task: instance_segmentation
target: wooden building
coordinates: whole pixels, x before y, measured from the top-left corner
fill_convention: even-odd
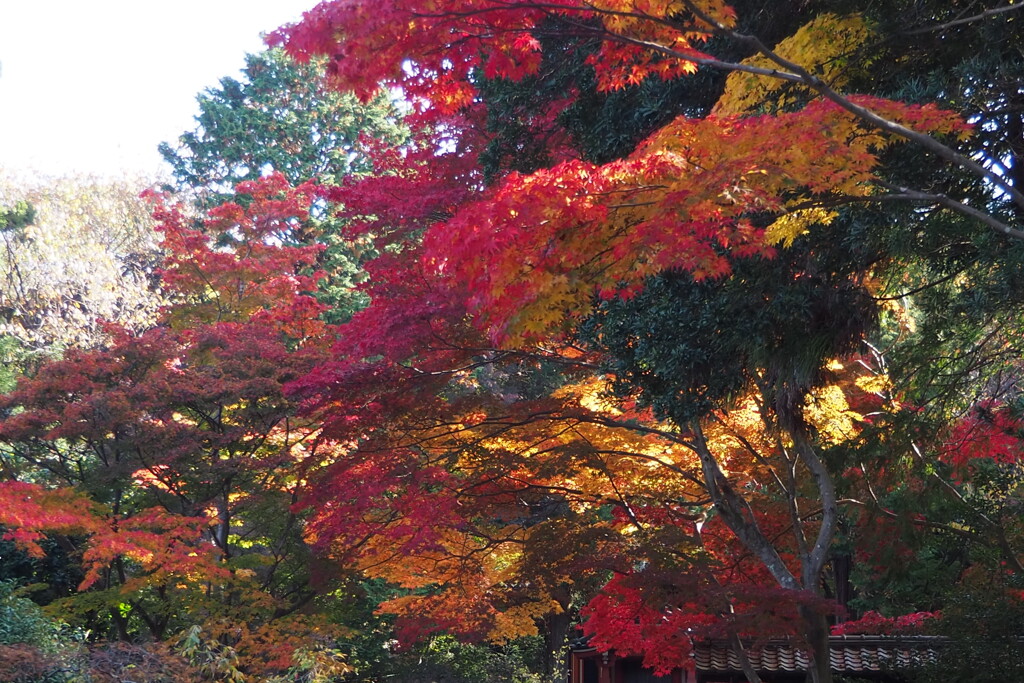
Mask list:
[[[688,667],[683,665],[664,676],[655,676],[651,669],[644,668],[639,657],[619,657],[613,652],[601,653],[582,642],[574,646],[570,654],[570,683],[745,683],[746,679],[735,653],[726,642],[695,642]],[[830,658],[833,671],[846,677],[879,683],[893,683],[900,680],[896,671],[934,659],[941,638],[924,636],[903,637],[885,636],[831,636],[830,641]],[[808,660],[806,652],[789,640],[771,640],[748,648],[747,652],[752,665],[766,683],[805,683]]]

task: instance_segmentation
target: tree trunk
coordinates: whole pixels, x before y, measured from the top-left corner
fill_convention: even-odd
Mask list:
[[[810,650],[809,652],[811,659],[808,666],[809,680],[813,683],[832,683],[833,679],[830,658],[829,635],[829,628],[827,620],[824,614],[804,606],[800,611],[804,621],[804,628]]]
[[[764,683],[753,667],[747,654],[746,648],[743,646],[742,642],[737,634],[733,634],[730,640],[730,644],[738,659],[745,676],[746,676],[748,683]]]
[[[801,460],[811,474],[818,492],[822,508],[821,523],[814,545],[801,553],[801,575],[799,581],[788,568],[773,543],[758,526],[756,517],[747,500],[733,488],[708,445],[698,421],[689,426],[694,436],[692,446],[701,463],[708,494],[725,523],[745,547],[758,558],[782,588],[795,591],[810,590],[817,592],[818,584],[834,538],[838,517],[838,509],[834,484],[825,464],[818,455],[806,434],[795,430],[791,435]],[[833,683],[829,653],[829,628],[825,615],[805,606],[800,612],[804,623],[804,632],[810,651],[809,679],[814,683]]]
[[[544,669],[545,681],[563,681],[567,679],[568,675],[567,667],[568,661],[566,649],[570,620],[568,610],[570,601],[569,592],[566,587],[562,586],[555,590],[553,596],[562,608],[560,612],[547,615],[544,619],[545,660]]]

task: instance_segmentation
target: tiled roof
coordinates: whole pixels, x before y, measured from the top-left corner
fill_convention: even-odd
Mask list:
[[[831,636],[830,641],[830,658],[832,670],[838,672],[867,672],[889,670],[934,661],[941,638],[932,637],[837,636]],[[780,671],[793,672],[806,670],[808,659],[806,652],[790,641],[769,641],[763,644],[748,649],[748,656],[754,668],[763,671]],[[703,671],[740,671],[741,666],[733,650],[727,643],[707,642],[694,644],[693,656],[697,669]]]

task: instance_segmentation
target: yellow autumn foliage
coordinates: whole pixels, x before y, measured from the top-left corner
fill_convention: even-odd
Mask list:
[[[877,374],[875,375],[868,375],[858,378],[855,382],[856,386],[867,393],[883,394],[891,390],[892,383],[888,376],[884,374]]]
[[[801,65],[834,89],[842,89],[848,81],[853,69],[865,67],[865,63],[854,65],[849,60],[850,55],[867,42],[875,33],[860,14],[841,16],[831,13],[825,13],[808,22],[795,33],[775,46],[774,52],[784,59]],[[764,108],[784,108],[794,103],[794,97],[784,81],[768,76],[735,71],[727,79],[725,91],[713,109],[714,115],[737,115],[753,113]],[[746,65],[781,70],[779,66],[763,55],[758,54],[743,61]]]
[[[765,241],[772,245],[781,243],[786,247],[790,247],[796,238],[803,234],[807,233],[811,225],[830,225],[838,215],[836,212],[817,207],[805,209],[800,209],[784,214],[775,220],[765,231]]]
[[[690,10],[689,3],[678,0],[595,0],[589,4],[596,10],[603,13],[602,20],[607,29],[618,33],[643,34],[637,29],[651,23],[646,17],[659,18],[689,14]],[[696,0],[693,4],[697,9],[711,17],[720,24],[730,28],[735,26],[736,16],[729,3],[722,0]],[[687,40],[704,38],[703,33],[683,34]],[[706,25],[701,25],[702,30],[706,30]]]
[[[820,440],[827,445],[835,445],[852,439],[859,432],[859,424],[863,419],[862,415],[851,409],[842,388],[836,385],[830,385],[813,390],[804,409],[804,418],[817,430]]]
[[[487,637],[490,642],[501,644],[521,637],[538,635],[537,621],[551,614],[560,614],[563,610],[561,606],[555,599],[532,601],[505,609],[495,615],[494,624]]]

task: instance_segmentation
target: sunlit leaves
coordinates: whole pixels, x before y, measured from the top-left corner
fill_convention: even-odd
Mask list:
[[[208,519],[176,516],[157,509],[149,509],[129,517],[112,516],[87,498],[69,488],[52,490],[21,482],[10,481],[0,484],[0,524],[9,529],[3,537],[17,543],[34,556],[43,556],[38,542],[46,534],[85,535],[89,543],[81,555],[86,571],[80,590],[88,588],[98,582],[114,558],[123,557],[136,561],[145,572],[121,588],[126,595],[144,586],[175,580],[226,578],[226,571],[218,565],[216,554],[210,546],[201,543],[201,531],[208,523]]]
[[[21,178],[4,175],[0,177],[0,208],[12,207],[23,201],[25,208],[19,220],[0,229],[0,334],[11,335],[30,348],[55,350],[67,347],[86,347],[104,340],[103,321],[114,321],[139,330],[151,324],[162,301],[152,282],[152,268],[158,259],[156,237],[150,203],[138,196],[152,182],[143,178],[101,179],[82,177],[48,178]]]
[[[23,463],[36,483],[5,482],[2,525],[28,550],[37,552],[42,533],[66,539],[85,572],[82,595],[69,597],[59,606],[67,615],[113,613],[113,618],[141,620],[151,637],[162,638],[185,621],[221,622],[233,633],[232,619],[242,619],[255,640],[272,638],[274,618],[309,599],[307,555],[296,515],[289,510],[301,483],[300,465],[316,451],[311,442],[319,426],[296,417],[294,405],[284,396],[284,385],[314,368],[330,341],[319,315],[324,308],[312,298],[318,247],[289,247],[282,241],[302,224],[315,197],[311,186],[292,190],[278,175],[240,186],[246,204],[230,203],[212,210],[200,230],[179,207],[159,205],[157,214],[167,253],[161,275],[170,302],[160,314],[161,325],[140,332],[108,325],[105,347],[73,351],[46,365],[4,397],[0,433],[7,461]],[[311,643],[303,636],[304,644],[280,650],[280,658],[252,656],[249,669],[288,670],[292,656]]]
[[[794,240],[801,235],[807,233],[813,225],[829,225],[837,215],[835,212],[817,208],[813,209],[800,209],[784,214],[774,221],[765,231],[765,240],[770,244],[781,244],[786,247],[792,246]]]
[[[502,2],[483,0],[460,4],[456,9],[436,0],[378,3],[372,12],[355,0],[323,3],[306,13],[301,23],[278,31],[272,40],[303,59],[315,54],[329,56],[328,74],[343,89],[350,89],[367,99],[383,85],[401,87],[420,107],[428,102],[442,112],[453,112],[470,104],[476,92],[469,76],[480,66],[489,78],[519,79],[535,72],[540,63],[537,40],[530,33],[541,30],[554,17],[579,26],[584,33],[600,34],[602,30],[628,38],[631,43],[606,43],[593,58],[602,88],[613,89],[655,75],[668,79],[692,70],[694,66],[683,57],[653,57],[644,43],[661,43],[683,53],[706,40],[713,27],[689,11],[687,3],[638,0],[618,0],[596,3],[572,1],[549,6],[527,1]],[[731,26],[735,18],[731,8],[719,0],[704,0],[694,4],[701,13],[722,24]]]
[[[816,102],[795,113],[749,118],[678,119],[656,133],[628,158],[600,166],[571,160],[526,176],[513,175],[479,201],[463,205],[453,218],[430,229],[425,240],[428,259],[450,276],[470,285],[471,303],[496,341],[533,340],[549,334],[565,321],[587,315],[595,291],[611,294],[624,285],[638,286],[644,278],[668,270],[684,270],[698,279],[722,277],[731,271],[731,259],[754,255],[771,256],[767,242],[790,241],[809,223],[828,223],[828,212],[801,208],[765,235],[753,215],[783,213],[787,206],[806,206],[838,197],[870,197],[877,152],[889,142],[884,136],[864,129],[855,118],[832,103]],[[928,109],[872,100],[872,106],[943,132],[963,128],[954,116]]]
[[[836,90],[843,90],[855,70],[865,70],[869,62],[856,55],[874,35],[866,20],[858,14],[843,16],[826,13],[818,16],[772,48],[778,56],[805,66],[816,76]],[[763,111],[776,111],[792,108],[801,98],[811,96],[806,90],[797,95],[794,86],[785,85],[770,76],[734,70],[728,77],[725,90],[714,108],[715,114],[748,114]],[[765,56],[759,54],[744,61],[745,64],[770,70],[779,66]]]

